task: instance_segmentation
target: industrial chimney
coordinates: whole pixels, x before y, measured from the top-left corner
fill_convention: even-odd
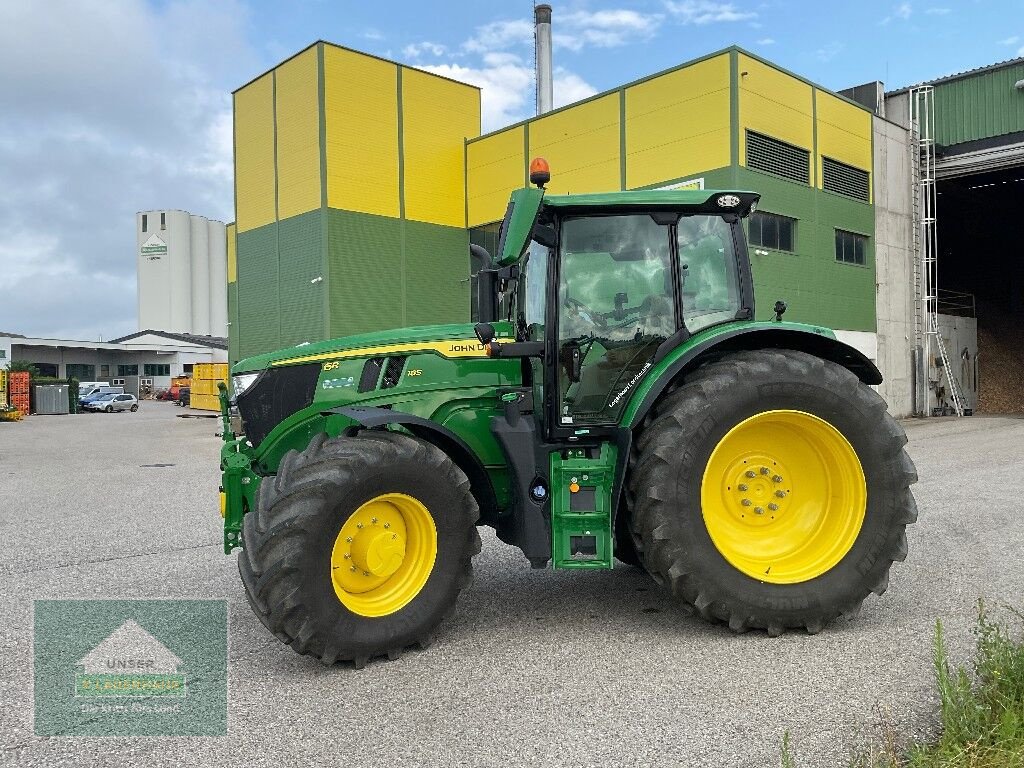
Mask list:
[[[551,111],[553,104],[552,42],[551,23],[552,8],[549,4],[535,5],[535,40],[536,62],[536,111],[538,115]]]

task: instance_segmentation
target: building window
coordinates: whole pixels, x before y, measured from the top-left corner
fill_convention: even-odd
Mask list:
[[[869,172],[860,169],[840,162],[824,156],[822,160],[823,186],[824,190],[865,202],[870,202],[870,193]]]
[[[867,237],[862,235],[842,230],[835,229],[835,242],[836,260],[840,262],[861,265],[866,264]]]
[[[749,241],[751,245],[776,250],[790,252],[794,251],[796,219],[761,211],[757,211],[749,216]]]
[[[110,364],[100,364],[100,379],[110,379]]]
[[[170,364],[144,364],[144,376],[170,376]]]
[[[130,365],[118,365],[118,377],[131,376],[138,376],[138,364],[132,364]]]
[[[166,213],[161,211],[160,218],[160,229],[165,231],[166,227]]]
[[[746,164],[748,168],[761,171],[805,185],[809,185],[810,177],[810,151],[753,131],[747,130],[745,134],[746,138]]]
[[[67,378],[74,378],[79,381],[92,381],[95,376],[95,366],[87,364],[78,364],[68,363],[66,366],[66,374]]]
[[[142,216],[142,231],[143,233],[147,232],[148,226],[148,217],[145,213]]]
[[[183,376],[191,376],[193,371],[193,364],[189,363],[190,364],[183,364]]]

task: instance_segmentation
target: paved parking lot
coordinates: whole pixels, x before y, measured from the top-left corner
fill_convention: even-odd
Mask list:
[[[935,619],[944,621],[955,659],[967,659],[972,647],[971,628],[976,599],[1023,602],[1024,513],[1018,488],[1024,475],[1024,419],[980,418],[909,424],[910,451],[918,466],[920,521],[909,533],[910,558],[894,568],[888,594],[868,601],[858,621],[837,623],[816,636],[792,634],[773,640],[758,632],[738,637],[685,614],[639,571],[625,567],[608,572],[531,572],[523,557],[485,533],[474,582],[430,649],[355,671],[349,666],[325,667],[284,647],[261,626],[245,602],[233,557],[220,553],[216,420],[175,418],[181,411],[168,404],[145,402],[138,413],[32,418],[0,428],[0,765],[341,765],[362,767],[403,765],[778,765],[783,732],[790,731],[800,766],[834,766],[881,714],[911,735],[935,727],[931,648]],[[32,600],[44,598],[217,598],[229,601],[229,738],[122,739],[42,738],[32,735]]]

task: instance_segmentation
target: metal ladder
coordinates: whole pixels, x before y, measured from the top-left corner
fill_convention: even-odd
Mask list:
[[[951,372],[949,358],[938,327],[937,228],[937,206],[934,99],[934,90],[932,85],[922,85],[911,89],[909,95],[911,126],[917,150],[912,157],[916,179],[916,192],[913,205],[914,227],[913,244],[917,257],[914,271],[915,295],[918,310],[915,325],[916,340],[922,347],[922,374],[924,378],[924,414],[929,415],[931,394],[928,385],[932,360],[931,348],[933,343],[937,349],[945,374],[956,416],[964,416],[964,398],[959,382]]]

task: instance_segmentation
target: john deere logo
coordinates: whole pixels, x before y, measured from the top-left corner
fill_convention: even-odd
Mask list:
[[[133,620],[129,619],[78,662],[85,670],[75,677],[75,696],[122,697],[183,696],[187,693],[185,675],[178,672],[182,661],[164,645]]]

